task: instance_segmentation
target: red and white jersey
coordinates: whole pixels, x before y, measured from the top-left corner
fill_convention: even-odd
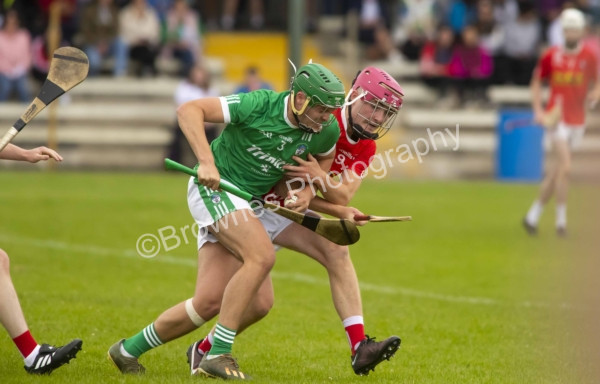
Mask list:
[[[346,116],[346,106],[333,112],[337,120],[340,128],[340,137],[336,144],[336,151],[333,163],[330,169],[330,174],[344,176],[345,173],[350,173],[350,177],[355,177],[350,171],[362,178],[369,166],[376,151],[376,144],[374,140],[366,139],[361,139],[357,141],[353,141],[349,136],[347,132],[348,122]],[[272,189],[262,198],[266,201],[283,206],[283,202],[284,198],[279,197]]]
[[[597,58],[588,47],[582,46],[576,53],[566,53],[562,47],[553,47],[547,50],[540,59],[535,74],[549,81],[551,92],[549,101],[546,107],[547,111],[552,109],[556,103],[562,103],[562,120],[566,125],[581,126],[585,123],[586,98],[589,85],[597,80],[598,70]]]

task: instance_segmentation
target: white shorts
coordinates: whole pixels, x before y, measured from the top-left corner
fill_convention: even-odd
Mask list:
[[[278,215],[272,211],[268,209],[261,208],[256,210],[255,211],[255,215],[258,217],[270,238],[272,242],[284,230],[294,222],[282,216]],[[278,250],[280,246],[275,246],[276,250]]]
[[[188,184],[188,206],[191,214],[198,226],[198,250],[208,241],[214,244],[218,240],[209,232],[207,228],[229,213],[243,209],[251,209],[250,203],[243,199],[224,191],[215,191],[194,182],[194,177],[190,177]],[[218,226],[213,226],[214,230],[218,230]],[[235,226],[235,223],[230,224]]]
[[[561,121],[557,125],[556,129],[550,132],[550,137],[554,140],[566,141],[572,149],[579,147],[582,141],[585,131],[585,125],[568,125]]]

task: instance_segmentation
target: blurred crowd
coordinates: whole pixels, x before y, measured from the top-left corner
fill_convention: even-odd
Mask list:
[[[441,99],[462,102],[470,100],[486,100],[486,89],[491,84],[528,84],[537,60],[543,48],[562,43],[562,30],[558,22],[558,16],[564,7],[578,7],[589,16],[589,35],[587,43],[599,50],[595,32],[600,20],[600,0],[322,0],[305,0],[306,33],[318,31],[318,18],[324,15],[344,16],[353,10],[357,16],[357,25],[345,25],[340,38],[347,36],[350,28],[356,28],[366,60],[387,60],[398,65],[411,61],[419,64],[421,78],[428,85],[436,89]],[[27,75],[43,81],[49,68],[48,49],[50,15],[56,6],[60,16],[60,44],[77,46],[86,52],[90,60],[90,77],[105,73],[119,76],[130,74],[142,77],[152,77],[158,74],[157,59],[168,58],[179,65],[175,73],[185,80],[194,67],[202,64],[202,34],[215,30],[256,30],[286,28],[286,1],[274,0],[33,0],[26,1],[3,0],[0,5],[0,101],[5,100],[12,91],[22,101],[30,100],[26,85]]]

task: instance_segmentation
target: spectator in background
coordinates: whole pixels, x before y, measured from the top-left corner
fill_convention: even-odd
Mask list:
[[[30,93],[28,89],[27,78],[28,73],[31,67],[31,36],[27,30],[20,28],[19,16],[15,10],[9,10],[5,16],[5,21],[0,32],[0,101],[6,101],[10,96],[12,90],[15,89],[18,95],[20,101],[25,102],[31,101]]]
[[[463,29],[462,36],[462,43],[456,46],[452,55],[449,67],[450,75],[455,82],[458,95],[461,103],[469,101],[476,103],[484,102],[488,100],[487,89],[493,69],[493,63],[490,55],[480,44],[477,28],[473,25],[468,25]]]
[[[512,22],[518,18],[519,12],[518,4],[516,0],[493,0],[493,8],[494,18],[497,23],[504,27],[508,23]]]
[[[380,0],[355,0],[351,7],[357,8],[359,16],[359,42],[366,46],[366,58],[369,60],[377,60],[386,59],[395,62],[402,62],[402,56],[395,47],[389,29],[389,23],[384,16],[384,11]]]
[[[501,55],[502,49],[504,42],[504,31],[500,23],[495,20],[493,4],[491,0],[480,0],[477,6],[477,19],[475,25],[477,27],[480,38],[481,46],[491,55],[494,65],[494,73],[491,80],[492,83],[500,83],[500,78],[497,72],[498,62]]]
[[[196,12],[189,8],[186,0],[175,0],[173,7],[169,10],[166,21],[165,36],[165,51],[180,61],[181,65],[180,74],[184,77],[189,73],[194,64],[198,62],[199,58],[200,44],[199,20]]]
[[[450,79],[449,65],[451,60],[454,48],[454,32],[449,26],[443,25],[438,28],[435,40],[430,41],[426,44],[421,52],[420,63],[420,70],[421,76],[426,85],[438,91],[439,100],[446,97],[449,89]]]
[[[426,42],[432,38],[434,34],[436,21],[434,16],[435,14],[436,0],[402,0],[402,16],[398,23],[398,26],[394,32],[394,41],[401,46],[401,51],[408,60],[415,61],[419,60],[420,54]]]
[[[245,71],[245,76],[244,83],[239,86],[235,91],[234,94],[245,93],[260,89],[265,89],[272,90],[271,85],[263,80],[260,75],[258,67],[254,66],[249,66]]]
[[[186,79],[179,84],[175,92],[174,99],[176,106],[178,107],[185,103],[196,99],[210,97],[216,97],[220,96],[218,90],[211,85],[210,73],[205,68],[198,66],[193,66],[190,70]],[[169,147],[169,158],[179,162],[182,157],[182,145],[189,149],[189,145],[176,120],[174,127],[173,139]],[[205,129],[208,142],[212,142],[218,135],[218,124],[205,123]]]
[[[121,10],[119,17],[119,28],[122,40],[128,45],[130,58],[138,63],[137,75],[140,77],[148,75],[156,76],[157,72],[155,61],[159,51],[160,45],[160,22],[156,11],[148,5],[147,0],[133,0],[130,4]]]
[[[451,4],[450,4],[447,16],[447,22],[451,27],[455,33],[460,34],[465,27],[466,26],[474,22],[476,17],[476,12],[475,8],[476,0],[452,0]]]
[[[49,22],[51,6],[55,4],[60,4],[60,12],[61,18],[60,22],[61,34],[62,34],[61,39],[65,41],[71,46],[73,43],[73,36],[77,33],[78,29],[76,13],[77,9],[77,0],[37,0],[39,8],[41,10],[45,23],[44,31],[45,30]]]
[[[239,0],[224,0],[223,13],[221,20],[221,25],[224,30],[231,30],[235,27],[236,19],[236,15],[239,3]],[[250,8],[250,25],[252,29],[263,29],[265,20],[264,13],[264,4],[263,0],[249,0]]]
[[[541,37],[541,25],[535,11],[533,1],[527,0],[523,0],[519,2],[519,16],[515,21],[507,23],[504,29],[504,35],[503,56],[498,59],[498,68],[497,72],[502,83],[513,83],[519,85],[525,85],[529,84],[533,70],[536,64]]]
[[[90,66],[89,71],[90,77],[99,74],[102,60],[107,57],[114,57],[113,75],[118,76],[126,75],[128,63],[128,51],[127,47],[121,39],[119,35],[119,29],[118,10],[114,4],[114,0],[93,0],[85,8],[82,15],[81,22],[82,45],[89,59]]]

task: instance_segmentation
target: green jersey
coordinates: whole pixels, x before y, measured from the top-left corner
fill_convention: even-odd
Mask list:
[[[277,93],[269,90],[259,90],[220,98],[226,127],[219,137],[210,144],[215,159],[215,163],[221,177],[255,196],[261,196],[267,192],[280,180],[284,173],[283,166],[287,164],[298,164],[291,159],[294,155],[306,159],[308,154],[325,155],[333,152],[340,133],[337,121],[323,129],[319,134],[306,132],[296,127],[288,120],[287,113],[290,92]]]

